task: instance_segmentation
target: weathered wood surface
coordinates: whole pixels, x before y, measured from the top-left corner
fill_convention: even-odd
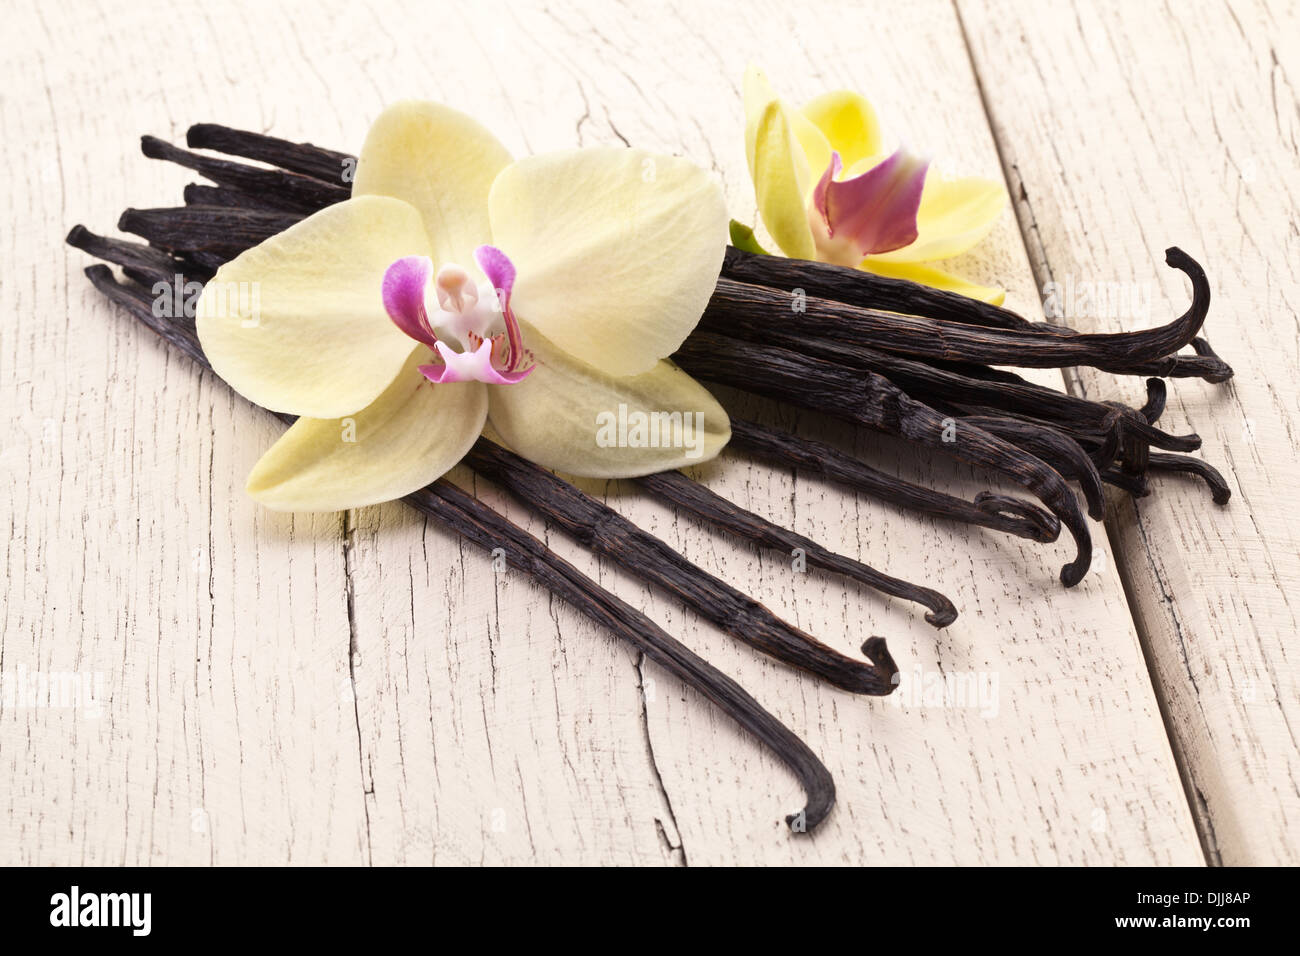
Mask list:
[[[1159,480],[1156,497],[1120,506],[1108,526],[1191,791],[1209,857],[1229,864],[1300,863],[1300,689],[1296,681],[1297,592],[1300,588],[1300,519],[1292,502],[1300,479],[1300,357],[1297,207],[1300,202],[1300,124],[1296,83],[1300,81],[1300,17],[1294,3],[1066,4],[960,3],[960,10],[1039,283],[1112,283],[1150,298],[1157,317],[1184,299],[1184,281],[1159,265],[1165,245],[1177,243],[1204,261],[1216,295],[1205,333],[1237,374],[1227,387],[1180,381],[1171,391],[1166,428],[1196,431],[1206,440],[1201,454],[1221,467],[1236,497],[1225,511],[1208,506],[1205,490],[1192,480]],[[1131,315],[1082,315],[1072,324],[1101,331],[1132,324]],[[1089,396],[1116,389],[1112,377],[1084,372],[1077,384]]]
[[[191,176],[138,155],[142,131],[179,141],[189,123],[207,119],[353,149],[382,105],[409,95],[441,99],[480,117],[517,153],[622,141],[691,157],[716,171],[737,218],[755,218],[743,153],[739,77],[751,58],[794,100],[846,85],[877,99],[888,127],[956,172],[996,175],[1011,151],[989,128],[987,98],[1004,141],[1011,107],[1024,110],[1024,137],[1041,136],[1040,100],[1079,95],[1077,77],[1048,92],[1033,71],[1005,69],[1000,110],[988,61],[1022,54],[1013,10],[957,11],[947,3],[857,5],[709,4],[267,4],[214,2],[161,33],[162,7],[122,3],[66,11],[26,2],[12,14],[0,57],[15,82],[0,107],[0,127],[14,159],[0,226],[0,390],[11,429],[0,456],[11,513],[0,643],[0,670],[103,676],[103,710],[0,705],[0,863],[526,863],[1197,863],[1206,858],[1160,710],[1190,726],[1199,697],[1226,680],[1220,660],[1258,666],[1258,702],[1292,690],[1277,637],[1237,628],[1238,616],[1287,612],[1197,581],[1258,580],[1250,563],[1268,552],[1283,575],[1282,538],[1247,537],[1255,498],[1270,498],[1261,449],[1214,441],[1227,397],[1181,382],[1173,390],[1216,461],[1258,454],[1252,481],[1226,514],[1174,479],[1116,524],[1117,559],[1096,525],[1100,560],[1079,589],[1064,591],[1054,578],[1068,551],[908,515],[825,483],[730,456],[699,471],[710,487],[841,552],[946,592],[963,617],[937,633],[912,608],[725,539],[624,486],[587,484],[622,512],[804,628],[850,653],[870,634],[886,635],[904,673],[899,697],[863,701],[771,663],[572,545],[481,482],[477,490],[733,676],[820,752],[839,783],[839,808],[812,838],[791,838],[780,819],[799,799],[794,779],[707,703],[640,661],[569,608],[398,504],[336,516],[290,517],[259,511],[242,494],[243,477],[279,427],[96,297],[61,238],[75,221],[108,231],[123,207],[173,202]],[[1010,305],[1035,315],[1044,247],[1091,258],[1106,249],[1157,288],[1155,314],[1184,307],[1185,291],[1154,260],[1166,241],[1188,242],[1178,220],[1144,238],[1138,226],[1167,211],[1154,193],[1093,202],[1057,186],[1051,208],[1037,207],[1038,226],[1022,238],[1023,200],[964,269],[1011,288]],[[1204,714],[1208,759],[1187,765],[1214,814],[1294,816],[1294,784],[1274,722],[1268,739],[1239,736]],[[1250,273],[1253,308],[1233,309],[1244,333],[1214,341],[1242,374],[1230,394],[1242,397],[1251,361],[1294,364],[1294,338],[1271,344],[1288,313],[1280,257]],[[745,409],[847,447],[880,467],[961,493],[983,489],[986,478],[865,433],[751,403]],[[1158,608],[1142,605],[1143,562],[1184,583],[1170,592],[1174,610],[1204,621],[1188,680],[1162,659]],[[1154,190],[1157,165],[1130,148],[1145,127],[1133,117],[1106,142],[1034,169],[1046,183],[1142,164]],[[1211,270],[1222,255],[1215,230],[1236,220],[1222,184],[1195,178],[1179,206],[1204,237]],[[928,706],[920,690],[941,673],[997,681],[995,706]],[[1295,395],[1274,371],[1273,406],[1253,406],[1256,430],[1284,429]],[[1252,790],[1196,781],[1198,765],[1212,777],[1246,773]],[[1246,193],[1270,223],[1294,207]],[[1294,96],[1278,78],[1283,123],[1294,123]],[[1164,140],[1165,159],[1208,134]],[[1125,569],[1139,612],[1136,627],[1117,568]],[[1157,101],[1141,122],[1155,123],[1177,107]],[[1118,388],[1101,378],[1085,380],[1091,394]],[[1095,236],[1058,232],[1099,221]],[[1154,688],[1141,642],[1155,651]]]

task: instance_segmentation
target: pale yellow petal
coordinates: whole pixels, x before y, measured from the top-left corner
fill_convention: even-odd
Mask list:
[[[802,113],[823,135],[830,148],[839,152],[844,166],[847,170],[862,160],[879,155],[884,148],[879,121],[873,107],[865,97],[849,91],[833,91],[816,97],[803,107]]]
[[[432,360],[430,351],[420,346],[390,385],[372,404],[353,415],[337,419],[300,418],[255,465],[246,487],[252,498],[273,509],[289,511],[335,511],[397,499],[427,485],[458,463],[481,433],[488,409],[487,386],[479,382],[433,385],[416,368]]]
[[[899,262],[920,262],[951,258],[968,251],[987,236],[1007,203],[1007,192],[1002,182],[975,177],[945,180],[932,168],[927,176],[917,217],[918,238],[904,248],[882,255],[881,260]]]
[[[546,467],[574,475],[605,478],[637,476],[704,462],[714,457],[730,438],[729,416],[706,389],[670,362],[661,361],[649,372],[629,377],[615,378],[586,366],[535,335],[527,339],[539,359],[540,367],[521,384],[494,388],[490,391],[490,423],[504,442],[516,452]]]
[[[885,261],[880,257],[868,257],[858,268],[878,275],[907,280],[935,288],[949,291],[997,305],[1003,304],[1006,290],[995,287],[984,287],[942,270],[922,264]]]
[[[514,312],[567,352],[607,372],[622,375],[642,372],[676,350],[696,325],[715,288],[727,241],[728,217],[721,191],[710,175],[686,160],[652,154],[639,149],[593,148],[525,158],[505,169],[492,187],[490,202],[493,241],[513,262],[518,272],[511,303]]]
[[[326,418],[344,415],[366,406],[391,382],[415,345],[388,318],[380,293],[386,268],[400,256],[429,254],[429,240],[416,209],[390,197],[361,197],[330,206],[251,249],[222,267],[205,288],[197,310],[197,331],[204,350],[216,373],[249,400],[275,411]]]
[[[422,101],[402,101],[386,109],[371,126],[360,155],[352,195],[386,195],[407,201],[421,212],[433,245],[435,266],[451,263],[472,267],[472,251],[479,245],[492,242],[487,207],[488,194],[496,175],[512,161],[509,153],[491,132],[469,116],[440,104]]]
[[[786,255],[797,258],[815,259],[815,244],[807,216],[807,199],[816,180],[826,166],[814,171],[792,125],[791,112],[775,95],[762,72],[751,66],[745,75],[746,149],[759,212],[769,233]]]

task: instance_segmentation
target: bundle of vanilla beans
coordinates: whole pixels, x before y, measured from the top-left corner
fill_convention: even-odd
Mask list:
[[[1191,279],[1194,299],[1186,313],[1160,328],[1120,334],[1089,334],[1025,319],[1011,311],[923,286],[830,265],[748,253],[729,247],[710,307],[673,360],[696,377],[871,427],[1000,474],[1038,500],[984,491],[969,501],[899,479],[825,444],[733,416],[729,449],[825,477],[902,507],[1043,542],[1055,541],[1064,525],[1075,541],[1076,555],[1059,573],[1066,587],[1079,583],[1093,552],[1087,519],[1102,519],[1106,482],[1141,497],[1153,472],[1187,472],[1205,481],[1216,504],[1227,503],[1230,489],[1212,465],[1186,454],[1201,445],[1196,435],[1172,435],[1157,427],[1167,393],[1161,377],[1149,378],[1142,408],[1084,399],[1026,381],[1005,367],[1058,368],[1085,365],[1119,374],[1228,380],[1233,372],[1198,334],[1208,311],[1210,286],[1200,266],[1176,247],[1166,261]],[[215,158],[143,136],[144,155],[188,167],[211,183],[187,185],[182,207],[126,210],[117,226],[146,243],[102,237],[76,225],[67,242],[123,270],[120,280],[103,264],[85,270],[95,287],[205,368],[192,317],[156,307],[157,287],[196,288],[234,256],[350,194],[347,177],[356,160],[345,153],[211,124],[189,129],[187,145],[257,163]],[[888,695],[899,674],[882,637],[863,644],[864,661],[847,657],[783,620],[567,481],[482,438],[464,462],[589,548],[675,597],[741,641],[856,694]],[[787,819],[796,831],[812,830],[834,805],[834,781],[811,750],[737,685],[622,600],[606,591],[534,537],[444,478],[404,499],[412,506],[489,550],[504,547],[509,561],[709,698],[778,753],[808,793],[805,809]],[[800,548],[810,564],[927,608],[926,621],[941,628],[957,618],[954,604],[937,591],[890,576],[742,509],[679,471],[635,479],[651,495],[721,530],[787,555]]]

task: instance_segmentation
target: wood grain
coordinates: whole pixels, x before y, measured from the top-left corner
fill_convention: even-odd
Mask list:
[[[1155,317],[1179,307],[1185,285],[1157,265],[1166,244],[1180,243],[1204,259],[1215,297],[1204,333],[1237,374],[1227,387],[1180,381],[1172,389],[1164,427],[1197,431],[1206,440],[1201,454],[1222,468],[1235,496],[1226,511],[1209,506],[1204,488],[1181,477],[1160,479],[1155,497],[1134,503],[1120,499],[1108,527],[1181,759],[1209,858],[1229,864],[1294,864],[1300,860],[1300,697],[1296,681],[1297,589],[1300,584],[1300,521],[1291,502],[1300,479],[1300,336],[1297,332],[1300,158],[1297,84],[1300,80],[1300,18],[1294,4],[1253,2],[1168,4],[961,3],[960,8],[1037,278],[1042,283],[1115,283],[1149,292]],[[1078,327],[1107,332],[1143,320],[1142,314],[1081,316]],[[1089,396],[1121,388],[1109,376],[1082,371],[1075,386]]]
[[[98,721],[76,710],[0,705],[0,863],[61,863],[1201,863],[1203,855],[1114,561],[1103,554],[1081,586],[1066,592],[1054,579],[1069,545],[1046,545],[903,513],[819,480],[729,456],[698,475],[740,505],[903,578],[930,583],[955,599],[963,617],[938,634],[908,605],[738,544],[616,483],[583,486],[702,565],[848,654],[874,633],[887,636],[905,682],[893,699],[863,701],[771,662],[582,550],[464,471],[452,474],[734,677],[807,740],[836,774],[840,806],[812,839],[791,839],[781,818],[800,799],[795,781],[720,714],[552,598],[396,503],[337,516],[285,517],[259,511],[242,494],[243,480],[274,428],[98,300],[80,274],[86,258],[60,244],[72,223],[107,231],[122,208],[175,203],[187,174],[138,156],[141,132],[179,142],[188,124],[206,119],[352,149],[383,105],[410,95],[441,99],[480,117],[517,155],[579,145],[628,143],[694,158],[719,176],[733,214],[752,223],[755,209],[743,159],[740,75],[753,58],[794,101],[843,85],[879,101],[887,126],[955,173],[997,175],[1000,163],[957,17],[949,3],[836,5],[674,3],[270,4],[217,0],[161,33],[162,5],[112,2],[74,13],[29,1],[16,5],[0,56],[22,90],[0,105],[0,128],[17,164],[1,202],[0,387],[12,423],[1,472],[11,507],[0,668],[104,673],[107,703]],[[751,402],[745,412],[849,449],[882,468],[969,497],[991,478],[851,427]],[[963,268],[973,279],[1006,283],[1012,307],[1041,318],[1036,280],[1011,213]],[[923,694],[945,676],[995,685],[997,697],[956,706]],[[917,64],[944,64],[921,83]]]

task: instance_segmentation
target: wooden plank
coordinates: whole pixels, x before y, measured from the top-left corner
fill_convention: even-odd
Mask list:
[[[1217,509],[1196,482],[1163,478],[1153,499],[1122,503],[1109,526],[1211,858],[1231,865],[1300,862],[1300,707],[1293,646],[1298,629],[1294,596],[1300,583],[1300,520],[1290,503],[1300,479],[1297,327],[1296,212],[1300,191],[1296,86],[1300,70],[1300,20],[1294,5],[1261,3],[1105,4],[961,3],[960,8],[1039,281],[1110,283],[1149,297],[1153,321],[1183,309],[1186,283],[1161,265],[1164,246],[1177,243],[1205,263],[1215,291],[1206,335],[1238,374],[1229,386],[1177,382],[1163,426],[1202,435],[1204,457],[1222,468],[1235,495],[1228,509]],[[1135,395],[1134,386],[1085,372],[1078,385],[1091,396]],[[1134,314],[1080,316],[1079,327],[1112,330],[1145,319],[1141,309]]]
[[[851,652],[871,633],[888,636],[912,699],[860,700],[772,664],[557,536],[551,543],[730,673],[813,744],[838,779],[840,808],[812,839],[791,839],[780,819],[800,798],[792,778],[717,712],[546,594],[394,504],[336,518],[276,519],[249,506],[239,485],[275,429],[96,301],[79,273],[85,258],[56,244],[72,221],[105,228],[122,207],[175,197],[186,177],[135,156],[137,132],[176,136],[202,118],[353,149],[383,104],[412,94],[445,100],[482,118],[517,153],[621,141],[694,157],[717,171],[734,212],[754,219],[741,139],[740,74],[752,56],[794,100],[843,84],[878,98],[889,126],[957,171],[997,175],[998,161],[953,9],[943,2],[858,8],[751,3],[742,16],[712,4],[395,5],[385,16],[341,2],[301,7],[219,1],[167,33],[168,61],[188,70],[161,83],[146,39],[160,14],[146,5],[115,3],[76,16],[28,3],[10,35],[37,38],[3,54],[11,75],[38,77],[29,96],[6,98],[0,115],[6,142],[25,144],[4,222],[4,314],[22,317],[2,333],[5,407],[17,407],[29,445],[5,450],[3,475],[16,503],[4,616],[3,666],[101,667],[109,672],[110,712],[94,727],[56,711],[0,707],[0,767],[17,782],[3,797],[0,860],[19,862],[208,861],[698,863],[1198,863],[1202,856],[1120,583],[1107,560],[1073,592],[1054,581],[1068,546],[1043,546],[911,516],[814,480],[732,458],[701,470],[710,486],[833,547],[949,593],[964,615],[950,630],[935,633],[914,610],[730,542],[618,486],[591,486],[624,513],[831,644]],[[750,405],[903,475],[970,495],[989,480],[867,433]],[[1036,285],[1010,214],[967,271],[1009,284],[1014,306],[1036,308]],[[996,696],[953,707],[921,693],[944,675],[983,682]],[[917,84],[917,63],[944,63],[943,82]],[[191,832],[192,807],[208,807],[206,834]],[[548,529],[502,500],[504,510],[544,536]],[[36,442],[47,419],[58,437],[52,447]],[[207,574],[189,579],[194,546]]]

